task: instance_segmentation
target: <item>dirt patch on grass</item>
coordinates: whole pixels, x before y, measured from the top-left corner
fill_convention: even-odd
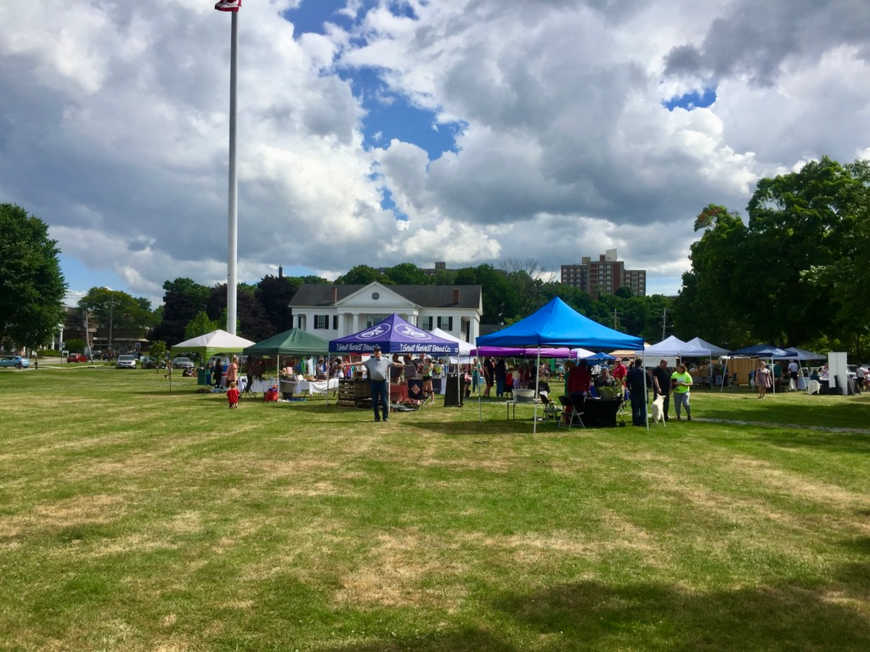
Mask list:
[[[766,461],[747,457],[735,457],[730,460],[730,465],[739,473],[750,476],[766,487],[790,495],[803,497],[834,506],[840,509],[862,509],[870,507],[870,500],[867,496],[845,489],[841,487],[805,477],[773,466]]]
[[[81,496],[65,500],[52,504],[45,504],[37,505],[34,510],[33,518],[44,524],[49,524],[61,527],[85,523],[107,523],[117,519],[124,512],[124,500],[121,496],[103,495],[95,495],[91,496]]]
[[[662,470],[654,471],[640,471],[641,476],[650,482],[653,491],[672,495],[680,502],[728,523],[744,526],[760,520],[775,521],[778,525],[804,531],[805,527],[794,515],[778,509],[763,501],[718,493],[700,484],[692,482]]]
[[[448,546],[443,542],[436,541],[412,531],[404,531],[379,536],[365,561],[356,569],[340,579],[341,588],[333,595],[336,602],[347,605],[400,607],[407,606],[435,606],[452,611],[456,610],[467,592],[463,584],[464,565],[452,557],[443,557],[439,551]]]
[[[425,458],[417,461],[416,464],[425,467],[435,467],[456,470],[481,470],[499,473],[507,473],[512,467],[512,462],[501,459],[479,459],[475,460],[471,459],[445,459]]]

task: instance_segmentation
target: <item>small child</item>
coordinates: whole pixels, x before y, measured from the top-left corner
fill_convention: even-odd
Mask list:
[[[228,407],[232,409],[233,408],[238,408],[239,400],[239,392],[236,381],[230,381],[230,387],[227,391]]]

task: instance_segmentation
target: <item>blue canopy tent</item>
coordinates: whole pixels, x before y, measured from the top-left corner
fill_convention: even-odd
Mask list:
[[[590,362],[607,361],[611,361],[616,359],[615,357],[609,354],[603,352],[599,352],[589,356],[580,359]]]
[[[533,314],[497,332],[478,337],[476,343],[478,347],[487,346],[552,347],[580,347],[595,351],[602,351],[620,349],[643,351],[644,345],[642,338],[628,335],[607,327],[584,316],[569,306],[560,297],[556,297]],[[535,403],[533,434],[536,432],[537,414],[537,403]],[[536,373],[535,397],[538,395],[539,381],[538,373]],[[536,368],[540,368],[540,355],[539,353]]]
[[[580,314],[557,296],[533,314],[497,332],[478,337],[476,342],[478,346],[564,347],[575,348],[581,347],[594,351],[607,351],[617,349],[643,350],[643,342],[641,338],[628,335],[607,327]]]

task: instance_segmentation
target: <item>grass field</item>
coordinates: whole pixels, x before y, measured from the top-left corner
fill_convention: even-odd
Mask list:
[[[487,404],[480,424],[476,405],[394,414],[389,423],[371,423],[371,413],[312,402],[273,405],[251,400],[230,412],[222,395],[197,394],[192,379],[174,383],[172,395],[159,373],[106,369],[0,371],[0,647],[11,649],[553,650],[574,649],[870,649],[870,432],[828,432],[804,426],[870,427],[870,395],[853,398],[780,395],[759,401],[750,395],[695,394],[695,416],[765,422],[763,426],[671,421],[668,427],[565,431],[546,424],[532,437],[529,421],[505,422],[503,406]]]

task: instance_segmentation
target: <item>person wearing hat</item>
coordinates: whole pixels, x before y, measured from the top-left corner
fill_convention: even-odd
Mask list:
[[[371,389],[372,405],[374,412],[374,421],[387,421],[389,413],[389,366],[405,366],[400,363],[390,361],[382,357],[380,346],[374,345],[373,354],[369,359],[362,363],[366,368]],[[383,417],[379,412],[380,406]]]

